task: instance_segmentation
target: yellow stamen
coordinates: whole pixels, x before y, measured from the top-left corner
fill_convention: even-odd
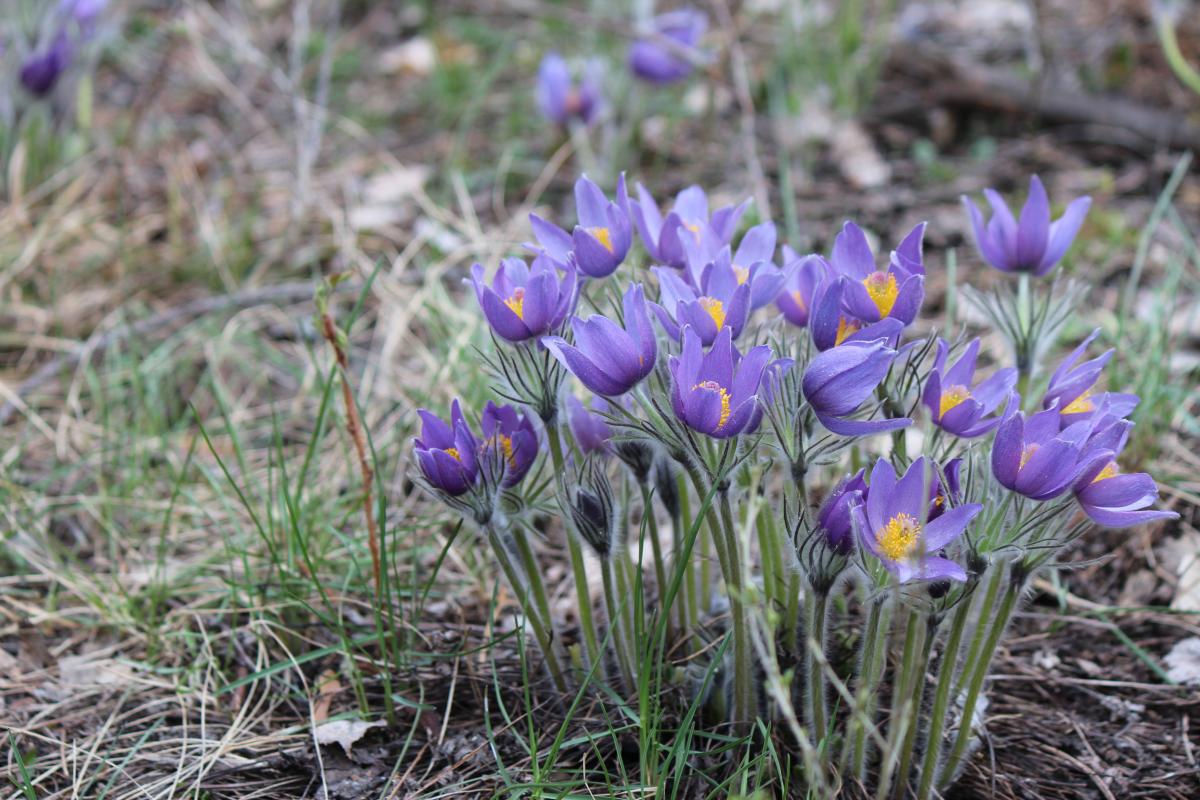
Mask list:
[[[460,454],[457,448],[452,447],[445,449],[444,453],[445,452],[454,459],[462,464],[462,459]]]
[[[585,229],[604,246],[610,253],[614,252],[610,230],[606,227],[595,227]]]
[[[1066,406],[1061,413],[1068,414],[1086,413],[1094,410],[1095,406],[1091,398],[1092,394],[1089,389],[1082,394]]]
[[[919,522],[910,515],[901,513],[892,517],[876,535],[876,540],[880,551],[888,559],[892,561],[900,561],[910,556],[919,544],[922,530]]]
[[[517,465],[516,464],[511,437],[503,434],[497,434],[486,441],[489,447],[498,447],[502,453],[509,466],[515,469]]]
[[[719,331],[724,325],[726,317],[726,311],[723,303],[719,300],[707,296],[699,298],[699,303],[710,316],[713,320]]]
[[[835,339],[835,345],[839,345],[847,338],[858,331],[862,327],[860,323],[842,316],[839,320],[838,327]]]
[[[1093,480],[1093,483],[1119,476],[1119,467],[1115,461],[1111,461],[1099,472]]]
[[[968,389],[961,385],[954,385],[947,388],[941,395],[939,405],[939,419],[949,411],[971,397],[970,393]]]
[[[790,294],[793,301],[801,311],[807,311],[807,305],[800,291],[798,290],[792,290]],[[839,333],[842,326],[839,323]]]
[[[727,390],[719,385],[716,381],[709,380],[696,384],[693,389],[703,389],[719,392],[721,407],[721,414],[717,426],[718,430],[722,428],[728,420],[731,414],[731,399]]]
[[[732,268],[737,280],[738,285],[745,284],[749,277],[749,268],[733,265]]]
[[[504,301],[505,305],[516,314],[519,318],[523,320],[523,306],[525,294],[525,288],[519,287],[514,291],[512,296]]]
[[[881,317],[886,317],[892,309],[898,296],[898,287],[895,275],[890,272],[886,273],[875,271],[863,280],[863,284],[872,300],[878,308]]]
[[[1028,444],[1023,449],[1020,456],[1019,469],[1023,469],[1032,456],[1034,455],[1039,448],[1039,444]]]

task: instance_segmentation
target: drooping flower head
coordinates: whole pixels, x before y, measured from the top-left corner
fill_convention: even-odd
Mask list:
[[[826,497],[817,513],[817,523],[830,549],[844,555],[849,554],[853,549],[854,541],[852,513],[854,508],[864,502],[869,489],[865,479],[865,469],[860,469],[857,473],[844,477]]]
[[[73,47],[65,32],[60,32],[43,50],[32,52],[22,65],[19,74],[21,85],[31,94],[39,98],[49,95],[62,75],[69,66],[73,57]]]
[[[597,394],[610,397],[625,394],[653,370],[657,354],[657,342],[648,314],[642,284],[631,284],[623,296],[624,328],[602,315],[592,315],[586,321],[574,316],[570,322],[575,337],[573,345],[556,336],[543,338],[542,342],[559,361],[589,389]]]
[[[536,95],[540,111],[547,120],[564,127],[575,118],[586,125],[591,123],[603,108],[602,65],[596,61],[589,61],[578,83],[574,81],[567,63],[558,52],[549,52],[543,57],[538,71]]]
[[[1003,402],[1012,398],[1018,374],[1015,368],[1003,368],[972,388],[980,341],[977,337],[970,342],[962,356],[951,366],[947,366],[948,345],[944,340],[938,339],[935,363],[925,386],[922,398],[929,411],[933,422],[947,432],[966,439],[986,434],[1000,424],[1001,418],[997,416],[987,417]]]
[[[1060,219],[1051,222],[1049,201],[1044,187],[1038,176],[1031,177],[1028,198],[1017,220],[1003,199],[994,189],[985,189],[984,193],[992,209],[992,218],[985,223],[982,212],[972,200],[964,195],[962,200],[972,222],[977,247],[983,259],[996,269],[1006,272],[1025,272],[1040,276],[1049,272],[1061,259],[1069,248],[1084,220],[1092,200],[1086,196],[1071,201]]]
[[[630,199],[622,187],[618,186],[618,203],[626,210],[629,217],[635,224],[646,249],[655,262],[682,269],[687,266],[687,255],[680,237],[689,236],[696,242],[701,242],[706,234],[711,234],[716,246],[730,244],[738,222],[748,206],[749,199],[738,205],[723,207],[709,214],[708,196],[699,186],[691,186],[679,192],[669,213],[664,218],[655,200],[642,185],[637,184],[638,201]]]
[[[721,328],[730,328],[733,339],[740,335],[749,317],[751,301],[751,285],[749,281],[741,282],[730,263],[721,257],[706,270],[700,286],[694,287],[686,282],[672,269],[657,267],[653,269],[659,279],[661,303],[652,305],[653,310],[670,338],[678,340],[683,327],[691,326],[704,346],[712,344]]]
[[[905,323],[894,317],[886,317],[870,324],[849,313],[843,299],[848,292],[850,279],[843,275],[832,275],[814,290],[813,311],[809,321],[809,330],[814,344],[821,352],[843,344],[858,342],[867,342],[883,339],[893,346],[897,346]]]
[[[724,439],[755,428],[762,417],[758,397],[763,372],[772,354],[769,347],[759,345],[740,357],[733,346],[729,327],[722,327],[710,350],[704,354],[699,336],[689,326],[683,329],[682,355],[670,358],[669,367],[672,380],[672,404],[677,417],[693,430],[718,439]]]
[[[538,451],[537,433],[528,414],[520,413],[512,405],[498,405],[489,401],[483,412],[481,426],[483,437],[480,447],[483,456],[503,469],[503,476],[500,485],[508,489],[519,483],[526,475],[536,459]]]
[[[1111,349],[1096,358],[1076,366],[1077,361],[1085,354],[1087,348],[1100,332],[1098,327],[1060,364],[1051,377],[1043,404],[1045,410],[1057,406],[1064,426],[1090,418],[1101,406],[1111,415],[1120,418],[1128,416],[1137,406],[1139,399],[1135,394],[1105,392],[1097,394],[1092,391],[1107,364],[1115,352]]]
[[[477,263],[472,268],[472,282],[479,304],[490,327],[501,338],[514,343],[526,341],[557,330],[574,307],[578,292],[576,270],[573,264],[560,265],[543,255],[535,258],[530,267],[520,258],[503,259],[491,285],[486,284],[484,267]]]
[[[962,566],[938,553],[964,532],[967,526],[983,507],[978,504],[964,504],[945,511],[935,519],[928,519],[928,484],[933,479],[929,462],[923,456],[913,462],[903,476],[898,479],[892,465],[884,459],[877,461],[872,471],[865,505],[855,509],[860,544],[902,583],[914,580],[966,580],[966,573]]]
[[[607,402],[598,397],[592,399],[590,410],[576,395],[569,394],[566,399],[568,425],[581,452],[585,454],[596,452],[609,452],[612,448],[611,442],[612,431],[605,419],[594,411],[607,409]]]
[[[620,205],[607,199],[600,188],[585,175],[576,180],[574,189],[578,222],[570,234],[535,214],[530,213],[530,222],[539,246],[535,247],[563,266],[573,259],[580,272],[589,277],[602,278],[612,274],[624,260],[632,244],[632,228],[627,215]],[[623,174],[618,182],[618,195],[625,194]]]
[[[818,289],[829,277],[830,268],[825,259],[818,255],[810,255],[802,258],[788,259],[784,269],[784,281],[775,301],[785,320],[791,324],[802,328],[807,327],[811,318]],[[791,249],[785,247],[785,254]]]
[[[852,222],[847,222],[835,239],[829,263],[836,273],[845,277],[842,299],[845,309],[851,317],[868,324],[895,317],[907,327],[915,318],[924,299],[924,269],[920,260],[921,246],[925,224],[919,224],[909,233],[883,268],[877,268],[874,255],[863,231]]]
[[[1104,440],[1092,439],[1097,427],[1096,420],[1085,420],[1062,428],[1058,410],[1052,409],[1027,416],[1022,412],[1013,413],[1003,421],[997,429],[992,451],[992,470],[1000,485],[1031,499],[1041,501],[1051,499],[1064,493],[1078,481],[1081,475],[1098,464],[1102,465],[1112,460],[1115,451]]]
[[[908,418],[873,420],[855,420],[847,418],[858,410],[885,377],[897,353],[882,340],[870,342],[849,342],[821,353],[809,363],[802,380],[804,396],[823,425],[832,432],[847,436],[859,436],[894,430],[910,425],[913,421]]]
[[[635,76],[654,84],[667,84],[679,81],[691,74],[694,62],[708,60],[709,54],[696,47],[707,29],[708,19],[704,13],[692,7],[686,7],[659,15],[650,21],[649,35],[634,42],[629,49],[629,65]]]
[[[433,487],[452,496],[462,495],[474,484],[478,476],[477,454],[479,443],[464,419],[459,401],[455,399],[452,404],[450,422],[445,422],[426,409],[419,409],[417,413],[422,423],[421,435],[413,440],[414,452],[421,470],[425,477]]]

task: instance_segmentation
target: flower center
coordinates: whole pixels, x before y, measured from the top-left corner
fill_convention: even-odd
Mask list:
[[[877,543],[882,554],[891,561],[900,561],[910,556],[919,543],[921,534],[921,524],[911,515],[901,513],[892,517],[876,535]]]
[[[835,346],[840,344],[850,336],[858,331],[863,326],[857,321],[851,320],[843,316],[839,318],[838,328],[835,339]]]
[[[1023,447],[1020,458],[1019,469],[1023,469],[1031,458],[1039,448],[1039,445],[1034,442]]]
[[[1087,390],[1076,398],[1062,410],[1061,414],[1074,414],[1091,412],[1095,409],[1095,405],[1091,398],[1092,395],[1091,390]]]
[[[726,317],[726,311],[724,305],[720,300],[710,297],[700,297],[698,302],[710,316],[715,324],[716,327],[719,331],[724,325]]]
[[[736,278],[738,285],[742,285],[746,283],[749,278],[749,268],[739,266],[735,264],[732,268]]]
[[[460,463],[462,463],[462,459],[460,453],[457,448],[452,447],[450,448],[446,448],[444,452]]]
[[[606,227],[594,227],[585,229],[589,233],[601,243],[601,245],[611,253],[615,252],[614,251],[610,229]]]
[[[895,275],[890,272],[886,273],[875,271],[863,280],[863,284],[882,317],[888,316],[896,301],[898,294],[898,287]]]
[[[722,428],[728,420],[731,414],[731,399],[727,390],[715,381],[709,380],[698,383],[694,386],[693,390],[700,389],[719,393],[721,408],[721,412],[717,427],[718,430]]]
[[[1092,482],[1094,483],[1115,477],[1120,474],[1118,464],[1114,461],[1110,461],[1096,476]]]
[[[523,309],[525,294],[525,288],[519,287],[513,291],[512,296],[504,301],[506,306],[523,321]]]
[[[511,437],[503,434],[497,433],[486,442],[488,446],[497,448],[502,452],[503,456],[510,468],[515,469],[517,465],[514,454],[513,445]]]
[[[701,239],[701,228],[698,223],[684,222],[683,226],[692,233],[697,243],[700,243]]]
[[[790,291],[790,296],[799,309],[803,311],[807,311],[807,304],[799,289]],[[839,323],[839,334],[841,327]]]
[[[971,397],[969,390],[965,386],[959,385],[952,385],[942,392],[939,404],[939,419],[949,411]]]

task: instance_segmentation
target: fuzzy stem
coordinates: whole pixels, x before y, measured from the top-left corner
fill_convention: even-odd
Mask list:
[[[866,631],[863,640],[863,653],[855,705],[864,704],[862,714],[867,719],[863,721],[856,712],[854,723],[854,740],[851,765],[854,774],[861,779],[865,778],[866,765],[868,758],[868,746],[867,727],[874,724],[877,699],[877,691],[886,655],[886,643],[890,626],[890,616],[885,599],[881,598],[872,601],[868,616]]]
[[[958,653],[970,613],[971,603],[965,598],[960,600],[951,622],[949,634],[942,656],[930,719],[917,794],[918,800],[927,800],[932,789],[936,770],[943,747],[943,731],[947,707],[958,658]]]
[[[903,742],[896,740],[902,728],[907,735],[907,729],[915,723],[916,714],[911,705],[911,687],[914,677],[913,672],[921,642],[923,629],[920,623],[920,612],[915,608],[909,610],[904,636],[904,644],[901,662],[894,674],[892,693],[892,706],[888,726],[887,750],[884,754],[885,761],[881,764],[876,796],[877,800],[885,798],[891,785],[896,759],[892,757],[897,754]]]
[[[720,509],[724,529],[726,553],[730,569],[726,575],[727,593],[729,597],[734,639],[733,643],[735,671],[734,678],[734,723],[740,727],[750,723],[754,714],[754,691],[752,675],[751,646],[744,607],[744,593],[738,540],[728,491],[723,489],[720,493]]]
[[[646,535],[650,540],[653,558],[657,590],[660,602],[667,589],[666,578],[666,568],[661,543],[659,539],[658,524],[653,509],[650,486],[644,483],[641,488],[643,507],[643,516],[646,522]],[[662,613],[670,619],[671,608],[663,608]]]
[[[821,666],[824,658],[818,658],[818,654],[825,655],[825,637],[828,615],[827,610],[828,596],[826,592],[810,591],[806,599],[806,633],[805,654],[807,686],[807,702],[808,721],[812,731],[813,742],[818,746],[827,733],[826,680]]]
[[[982,648],[984,638],[987,632],[985,621],[989,616],[997,598],[1002,584],[1005,569],[1003,563],[994,562],[991,567],[993,571],[983,596],[978,605],[978,616],[972,638],[968,645],[966,656],[963,666],[955,685],[955,694],[961,693],[974,670],[976,661]]]
[[[903,742],[893,792],[893,800],[904,800],[908,788],[913,754],[917,739],[926,684],[926,680],[932,648],[938,633],[938,623],[935,615],[930,614],[926,618],[921,654],[913,668],[911,687],[908,692],[912,697],[910,723],[907,728]]]
[[[611,638],[624,684],[627,690],[632,691],[636,685],[633,679],[633,671],[629,653],[626,625],[617,604],[620,597],[613,575],[611,559],[605,558],[600,561],[608,619],[612,634]]]

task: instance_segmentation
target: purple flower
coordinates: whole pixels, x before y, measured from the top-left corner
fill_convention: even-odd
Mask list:
[[[588,408],[574,394],[569,394],[566,400],[568,425],[577,444],[584,454],[595,452],[608,452],[612,449],[610,442],[612,430],[603,417]],[[592,398],[592,409],[601,410],[607,409],[607,404],[602,398]]]
[[[414,451],[423,474],[433,487],[453,496],[464,494],[475,482],[478,474],[476,455],[479,444],[463,417],[459,401],[455,399],[452,404],[449,425],[426,409],[416,411],[422,422],[421,436],[413,439]]]
[[[709,353],[702,353],[700,337],[689,327],[684,327],[681,356],[670,358],[669,367],[672,378],[672,404],[677,417],[695,431],[720,439],[731,437],[756,427],[761,418],[761,410],[758,405],[758,393],[763,373],[771,356],[770,347],[757,346],[741,357],[734,348],[730,328],[722,327]]]
[[[879,560],[902,583],[914,580],[950,580],[965,581],[967,576],[960,564],[936,554],[964,532],[967,526],[983,507],[978,504],[965,504],[947,510],[935,519],[927,519],[927,483],[931,466],[923,456],[912,463],[899,480],[891,464],[883,459],[877,461],[872,471],[865,505],[855,509],[859,540],[862,546]]]
[[[809,327],[814,345],[822,351],[844,344],[856,342],[868,342],[885,338],[893,347],[897,344],[905,323],[895,317],[887,317],[871,324],[847,313],[843,299],[851,280],[842,275],[833,275],[816,288],[813,303],[814,309],[809,321]]]
[[[1059,496],[1073,486],[1086,471],[1112,460],[1115,453],[1114,444],[1097,434],[1096,420],[1085,420],[1062,428],[1058,410],[1052,409],[1027,416],[1021,412],[1011,414],[998,427],[992,449],[992,467],[994,475],[1003,486],[1026,497],[1041,501]]]
[[[787,322],[802,328],[809,324],[818,290],[829,277],[830,268],[825,259],[818,255],[810,255],[800,259],[789,260],[785,268],[785,277],[783,285],[775,300],[777,306]]]
[[[691,236],[695,242],[701,242],[704,235],[710,231],[718,246],[730,243],[738,222],[748,205],[749,199],[736,206],[721,207],[710,215],[707,195],[699,186],[691,186],[681,191],[675,198],[671,211],[663,217],[655,200],[642,185],[637,184],[638,200],[631,200],[621,184],[618,188],[618,202],[637,227],[641,238],[652,259],[659,263],[682,269],[687,266],[687,254],[681,241],[682,236]]]
[[[594,315],[585,320],[572,317],[571,324],[574,335],[574,346],[557,336],[543,338],[542,343],[591,391],[604,396],[618,396],[630,390],[653,370],[657,353],[655,334],[650,324],[642,284],[631,284],[623,296],[624,329],[601,315]]]
[[[38,97],[45,97],[51,92],[62,74],[70,64],[73,54],[73,49],[65,33],[59,33],[45,50],[31,54],[22,65],[19,76],[22,84],[27,91]]]
[[[1124,528],[1160,519],[1176,519],[1180,516],[1176,512],[1166,511],[1144,510],[1158,500],[1158,489],[1152,477],[1145,473],[1121,474],[1116,460],[1098,463],[1082,474],[1075,486],[1075,496],[1087,516],[1097,523],[1109,528]]]
[[[1005,272],[1026,272],[1041,276],[1050,271],[1068,250],[1084,220],[1092,200],[1086,196],[1072,201],[1060,219],[1051,223],[1049,201],[1044,187],[1037,175],[1031,178],[1028,198],[1017,221],[999,193],[985,188],[984,193],[993,210],[992,219],[985,224],[982,212],[970,198],[963,196],[962,200],[971,218],[977,246],[983,259],[995,268]]]
[[[60,0],[59,7],[59,14],[66,16],[70,16],[79,27],[81,33],[85,38],[89,37],[94,33],[96,22],[100,15],[108,5],[108,0]]]
[[[1096,358],[1076,366],[1076,362],[1083,356],[1087,348],[1100,332],[1098,327],[1060,364],[1051,377],[1043,404],[1046,409],[1057,407],[1062,418],[1062,426],[1066,426],[1092,417],[1101,406],[1107,414],[1120,418],[1128,416],[1137,406],[1139,398],[1134,394],[1105,392],[1094,395],[1093,388],[1115,351],[1111,349]]]
[[[503,259],[490,287],[485,281],[485,269],[478,263],[473,266],[471,281],[487,322],[495,333],[507,341],[517,343],[556,331],[574,307],[577,296],[577,277],[573,264],[558,265],[547,256],[537,256],[530,267],[520,258]]]
[[[652,19],[650,23],[651,35],[634,42],[629,51],[629,66],[637,77],[655,84],[667,84],[681,80],[692,72],[694,61],[706,59],[709,55],[695,47],[706,31],[708,23],[707,16],[697,9],[688,7],[662,14]]]
[[[531,212],[530,222],[540,247],[535,247],[559,264],[565,265],[573,258],[580,272],[589,277],[602,278],[612,274],[625,258],[632,243],[632,228],[627,215],[617,203],[607,200],[601,189],[584,175],[574,185],[578,223],[570,234]],[[624,194],[624,174],[618,182],[618,194]]]
[[[920,243],[923,236],[924,223],[917,225],[882,270],[876,268],[875,257],[863,231],[852,222],[847,222],[835,239],[830,259],[833,270],[847,279],[843,285],[843,302],[845,309],[851,316],[868,324],[887,318],[896,318],[906,326],[914,320],[924,299],[924,269],[920,261]]]
[[[856,474],[846,477],[828,494],[817,513],[817,523],[830,549],[842,554],[848,554],[852,551],[854,542],[852,513],[854,508],[864,502],[868,489],[865,479],[865,469],[860,469]]]
[[[986,418],[1005,400],[1012,402],[1018,373],[1014,367],[1001,369],[972,389],[972,384],[981,340],[977,338],[969,343],[964,353],[953,366],[947,367],[948,345],[944,340],[938,339],[935,363],[924,389],[922,397],[934,423],[951,434],[965,438],[971,438],[985,434],[1000,424],[1001,416]]]
[[[782,286],[785,274],[773,263],[776,235],[774,223],[766,222],[750,228],[743,237],[735,252],[728,244],[723,244],[709,226],[704,226],[699,237],[682,237],[681,242],[685,251],[687,279],[692,286],[704,286],[707,282],[707,272],[722,263],[733,271],[737,284],[750,284],[750,311],[756,310],[772,302]]]
[[[958,504],[961,500],[961,468],[963,463],[961,458],[954,458],[944,465],[942,471],[945,481],[938,479],[933,481],[930,491],[931,500],[928,515],[928,520],[932,521],[942,514],[948,507],[947,503]]]
[[[577,86],[573,80],[566,61],[556,52],[549,52],[543,58],[539,67],[537,82],[537,102],[543,116],[551,122],[564,126],[572,119],[578,119],[586,125],[591,123],[597,116],[603,105],[602,80],[602,65],[596,61],[589,61]]]
[[[846,436],[859,436],[898,429],[911,424],[912,419],[857,420],[845,419],[848,415],[853,414],[872,393],[886,375],[897,353],[881,339],[871,342],[849,342],[819,354],[810,363],[803,376],[802,384],[805,397],[822,424],[832,432]]]
[[[705,270],[700,290],[693,288],[670,269],[658,267],[653,269],[659,279],[661,304],[652,304],[653,310],[670,338],[678,340],[683,327],[690,325],[704,346],[711,345],[722,328],[730,327],[733,339],[740,335],[748,319],[750,311],[751,286],[749,281],[741,282],[728,260],[720,259]]]
[[[494,458],[498,459],[504,475],[500,486],[510,488],[520,482],[535,462],[538,451],[538,438],[529,415],[518,412],[512,405],[499,406],[489,401],[483,412],[481,427],[484,441],[480,444],[481,454],[489,454]]]

